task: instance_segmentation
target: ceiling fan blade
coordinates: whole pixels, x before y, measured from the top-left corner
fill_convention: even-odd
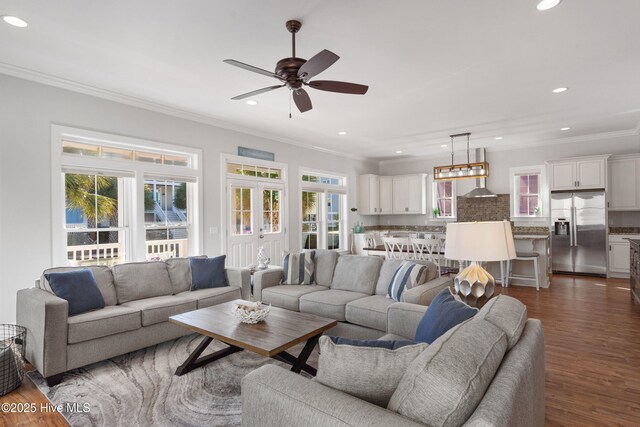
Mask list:
[[[368,90],[368,86],[364,85],[345,82],[335,81],[321,80],[317,80],[308,83],[309,86],[319,90],[349,94],[364,95]]]
[[[274,73],[254,66],[247,64],[231,59],[226,59],[222,62],[250,71],[264,75],[276,78],[280,80],[284,80],[282,78]]]
[[[298,77],[302,78],[305,81],[307,81],[325,70],[337,61],[341,57],[330,51],[325,49],[314,56],[301,66],[298,72]]]
[[[300,112],[303,113],[312,109],[312,104],[309,96],[307,92],[303,89],[297,89],[293,91],[293,98],[296,105]]]
[[[277,89],[282,87],[285,86],[284,83],[283,85],[279,85],[267,87],[250,92],[233,97],[232,100],[238,100],[257,95]]]

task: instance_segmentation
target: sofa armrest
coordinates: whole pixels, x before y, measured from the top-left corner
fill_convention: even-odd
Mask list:
[[[405,291],[402,295],[403,302],[428,306],[438,293],[444,289],[453,285],[453,278],[442,276]]]
[[[279,268],[269,269],[257,271],[254,273],[253,280],[253,293],[255,301],[262,301],[262,290],[274,286],[279,285],[283,278],[283,270]]]
[[[17,324],[27,328],[26,348],[25,353],[26,357],[44,377],[49,377],[66,371],[67,359],[68,302],[45,290],[34,288],[18,290],[17,297],[17,312],[16,316]]]
[[[417,328],[420,321],[424,315],[427,309],[427,307],[423,305],[414,304],[399,302],[401,303],[394,303],[389,306],[387,312],[387,333],[401,336],[413,340],[415,337]]]
[[[225,269],[229,286],[239,287],[241,290],[241,295],[242,299],[249,301],[251,300],[251,274],[249,270],[245,268],[232,268],[228,267]]]
[[[242,398],[242,427],[295,426],[325,427],[348,426],[417,426],[421,425],[390,411],[319,383],[274,365],[266,365],[244,376],[241,386]]]

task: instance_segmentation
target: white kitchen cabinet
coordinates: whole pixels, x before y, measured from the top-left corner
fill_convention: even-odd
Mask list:
[[[358,201],[358,210],[361,215],[380,215],[380,188],[379,190],[380,177],[372,174],[368,174],[359,176]]]
[[[609,277],[621,277],[628,278],[630,274],[630,242],[626,239],[639,239],[640,235],[609,235]]]
[[[379,196],[380,204],[379,209],[380,214],[384,215],[393,213],[393,177],[389,176],[381,176],[379,182],[379,189],[380,191]]]
[[[397,176],[393,177],[393,214],[426,214],[426,174],[415,174],[413,175]]]
[[[559,162],[550,164],[551,188],[552,191],[557,190],[573,190],[576,186],[576,162]]]
[[[577,190],[600,189],[606,188],[606,161],[608,156],[594,156],[592,157],[569,159],[565,159],[557,161],[549,161],[550,191],[566,191]]]
[[[609,171],[609,198],[610,202],[609,207],[610,210],[627,210],[629,211],[640,210],[640,187],[637,182],[640,178],[640,156],[637,155],[613,156],[609,161],[608,167]]]
[[[426,174],[419,174],[396,176],[380,176],[368,174],[359,176],[358,189],[358,209],[360,214],[365,215],[415,214],[426,214]]]

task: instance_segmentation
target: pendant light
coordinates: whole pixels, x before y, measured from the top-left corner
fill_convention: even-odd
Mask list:
[[[471,163],[470,160],[470,137],[471,133],[467,132],[458,134],[450,135],[451,141],[451,165],[441,166],[434,167],[434,181],[446,181],[450,180],[484,178],[489,177],[489,165],[486,161]],[[454,164],[454,139],[460,137],[466,137],[467,141],[467,162],[462,164]]]

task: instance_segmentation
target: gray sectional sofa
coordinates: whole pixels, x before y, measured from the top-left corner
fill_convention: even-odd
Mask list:
[[[46,379],[50,386],[61,381],[63,372],[186,335],[192,332],[168,322],[170,316],[241,298],[250,300],[250,274],[248,270],[227,268],[226,275],[229,286],[191,291],[191,270],[188,258],[174,258],[161,262],[144,262],[120,264],[111,268],[104,266],[82,267],[91,269],[105,303],[105,308],[68,317],[68,303],[53,293],[44,275],[51,272],[61,272],[77,269],[81,267],[60,267],[46,270],[34,288],[19,290],[17,296],[17,323],[26,327],[28,331],[26,351],[26,358]]]
[[[259,271],[254,274],[254,299],[283,308],[317,315],[334,319],[341,322],[327,334],[355,338],[377,338],[385,334],[387,329],[387,310],[395,301],[387,297],[387,289],[395,271],[403,260],[384,260],[379,257],[351,255],[340,255],[337,251],[325,250],[315,250],[315,285],[281,285],[283,274],[282,269],[272,269]],[[425,306],[443,289],[453,284],[452,277],[437,277],[437,266],[427,261],[415,261],[427,265],[427,282],[403,293],[403,302],[418,304]]]
[[[389,403],[391,410],[365,401],[274,365],[266,365],[246,375],[242,381],[242,423],[244,427],[257,427],[305,425],[311,427],[364,426],[448,426],[539,427],[544,425],[545,415],[544,387],[545,381],[544,339],[540,320],[526,318],[526,308],[518,301],[508,296],[498,296],[484,306],[481,311],[468,321],[451,329],[425,349],[409,366]],[[388,308],[388,333],[381,339],[413,339],[419,323],[428,307],[396,302]],[[493,349],[500,346],[501,353],[494,354]]]

